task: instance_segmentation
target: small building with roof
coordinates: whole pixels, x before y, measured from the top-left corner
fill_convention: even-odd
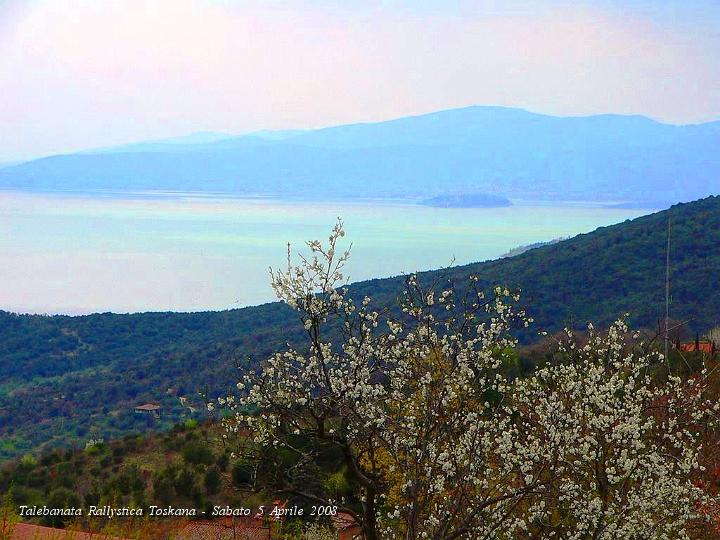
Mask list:
[[[161,410],[161,406],[157,404],[149,403],[145,404],[139,405],[134,408],[134,412],[138,414],[151,414],[159,418]]]

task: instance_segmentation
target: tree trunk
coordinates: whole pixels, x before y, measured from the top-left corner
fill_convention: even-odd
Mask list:
[[[379,540],[377,528],[376,511],[375,499],[376,497],[374,490],[366,489],[366,501],[364,507],[363,532],[364,540]]]

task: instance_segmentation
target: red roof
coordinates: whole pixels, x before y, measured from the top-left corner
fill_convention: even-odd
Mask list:
[[[271,540],[270,529],[258,523],[251,520],[237,520],[233,523],[225,520],[223,521],[195,521],[189,522],[186,526],[181,529],[176,538],[179,540]]]
[[[346,512],[339,512],[334,516],[332,517],[332,521],[335,528],[338,532],[338,536],[340,540],[353,540],[359,538],[362,531],[360,526],[353,516]]]
[[[697,350],[708,353],[712,354],[714,351],[713,342],[707,342],[703,341],[696,344],[695,342],[683,343],[680,346],[680,350],[684,352],[694,352]],[[699,347],[695,348],[697,344]]]
[[[159,405],[155,404],[144,404],[135,407],[135,410],[150,411],[160,410],[161,408]]]
[[[341,530],[353,527],[358,525],[354,517],[350,514],[346,512],[339,512],[334,516],[332,516],[332,520],[333,524],[336,529]]]
[[[119,538],[103,534],[52,528],[26,523],[16,523],[10,540],[124,540]]]

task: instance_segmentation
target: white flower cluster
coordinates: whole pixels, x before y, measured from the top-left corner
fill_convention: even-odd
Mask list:
[[[581,346],[569,331],[569,339],[558,347],[561,360],[543,368],[515,385],[514,396],[515,406],[523,412],[518,426],[522,431],[521,460],[532,464],[527,473],[539,483],[531,498],[536,504],[517,518],[517,529],[511,537],[526,538],[551,537],[573,539],[588,538],[638,538],[671,539],[687,538],[687,523],[698,517],[696,507],[709,499],[690,479],[699,468],[698,458],[702,444],[700,429],[713,428],[719,404],[706,401],[702,382],[704,373],[685,381],[663,372],[662,354],[629,349],[632,338],[624,321],[618,321],[604,334],[597,333],[590,324],[587,342]]]
[[[280,446],[301,456],[299,463],[313,462],[313,445],[297,445],[298,436],[336,446],[356,481],[364,512],[356,514],[367,538],[562,538],[566,539],[685,538],[687,522],[696,517],[695,505],[708,499],[689,479],[698,466],[699,438],[697,426],[715,417],[717,406],[705,403],[701,382],[690,388],[677,377],[651,377],[650,371],[661,363],[658,355],[630,351],[628,330],[622,320],[600,335],[591,326],[587,342],[580,346],[570,332],[558,351],[558,360],[523,378],[509,378],[506,367],[515,357],[512,327],[526,327],[533,321],[513,305],[519,300],[518,292],[499,287],[486,299],[474,275],[462,299],[454,288],[423,290],[416,275],[410,276],[401,303],[402,315],[394,320],[374,310],[366,296],[358,306],[341,283],[349,251],[339,254],[337,244],[344,233],[340,220],[325,245],[317,241],[307,243],[312,255],[294,267],[288,250],[288,268],[272,273],[272,285],[279,298],[298,311],[307,336],[307,347],[273,354],[257,372],[246,373],[237,385],[239,393],[218,403],[234,412],[223,420],[229,433],[248,428],[257,446]]]

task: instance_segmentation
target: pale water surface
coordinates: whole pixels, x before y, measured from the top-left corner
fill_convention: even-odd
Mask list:
[[[128,197],[0,192],[0,309],[23,312],[62,313],[161,311],[190,311],[231,308],[274,300],[269,284],[268,267],[284,265],[287,241],[299,247],[305,239],[325,238],[336,217],[341,216],[354,249],[348,272],[353,281],[447,266],[454,258],[456,265],[495,258],[516,246],[584,232],[646,214],[652,210],[598,208],[573,206],[541,206],[519,203],[509,208],[481,209],[437,209],[402,202],[318,203],[212,197],[189,194]]]

